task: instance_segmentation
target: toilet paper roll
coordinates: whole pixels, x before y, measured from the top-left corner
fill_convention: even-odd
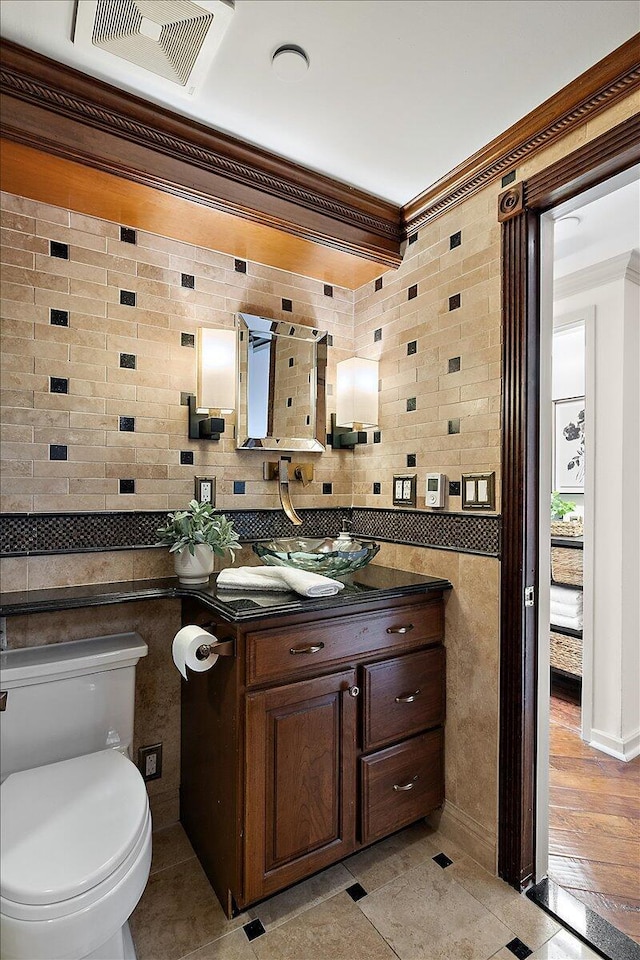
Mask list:
[[[187,625],[179,630],[174,638],[172,646],[172,654],[174,663],[184,678],[188,679],[186,667],[196,672],[203,672],[208,670],[217,662],[218,657],[213,651],[204,659],[199,659],[196,654],[197,650],[204,644],[213,648],[220,641],[213,635],[198,625]]]

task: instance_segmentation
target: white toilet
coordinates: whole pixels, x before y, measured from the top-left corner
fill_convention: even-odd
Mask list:
[[[3,652],[0,656],[0,688],[6,695],[0,717],[0,939],[3,960],[134,960],[135,952],[127,922],[146,886],[151,862],[151,820],[144,780],[128,756],[133,736],[135,669],[138,659],[147,654],[147,646],[137,634],[131,633]]]

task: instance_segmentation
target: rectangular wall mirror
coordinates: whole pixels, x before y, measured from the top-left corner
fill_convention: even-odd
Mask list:
[[[326,393],[327,333],[302,325],[241,313],[236,318],[238,341],[237,449],[251,449],[289,451],[321,451],[325,449],[326,419]]]

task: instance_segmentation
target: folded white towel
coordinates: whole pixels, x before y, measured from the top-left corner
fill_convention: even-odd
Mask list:
[[[314,573],[283,566],[284,567],[249,567],[227,568],[218,575],[217,586],[224,589],[247,590],[293,591],[303,596],[312,597],[333,596],[345,587],[343,583]]]
[[[563,616],[555,614],[551,614],[551,626],[557,626],[570,628],[580,630],[583,628],[583,615],[572,617]]]
[[[578,603],[582,606],[583,598],[583,593],[581,590],[577,590],[557,585],[552,584],[550,590],[551,601],[566,604]]]
[[[560,604],[552,600],[550,605],[551,613],[563,616],[577,616],[582,615],[583,611],[582,604]]]

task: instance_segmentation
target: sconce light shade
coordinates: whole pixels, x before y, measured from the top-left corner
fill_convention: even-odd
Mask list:
[[[201,328],[197,330],[197,387],[196,400],[198,408],[226,412],[232,412],[236,405],[236,330]]]
[[[362,430],[378,426],[378,361],[354,357],[337,363],[336,402],[336,426],[347,427],[353,430]]]

